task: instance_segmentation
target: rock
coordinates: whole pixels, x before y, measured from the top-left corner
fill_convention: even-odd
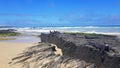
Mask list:
[[[73,59],[73,58],[61,55],[55,55],[53,49],[52,51],[52,47],[50,43],[39,43],[38,45],[27,48],[24,52],[20,54],[16,57],[14,57],[10,63],[12,66],[14,63],[14,66],[11,67],[14,67],[15,65],[16,64],[20,63],[21,67],[22,68],[84,68],[89,64],[90,66],[93,65],[94,65],[94,64],[87,63],[86,61],[77,59]]]
[[[112,36],[102,35],[98,36],[100,35],[94,36],[85,35],[71,34],[67,34],[56,32],[50,32],[50,34],[41,34],[41,41],[44,42],[48,43],[52,43],[56,45],[57,45],[57,47],[61,48],[63,53],[63,56],[68,56],[73,58],[74,59],[81,59],[89,63],[93,63],[98,68],[120,68],[120,55],[119,57],[120,53],[120,40],[117,39],[119,38]],[[105,48],[106,42],[109,45],[110,49],[110,51],[104,49],[107,49]]]

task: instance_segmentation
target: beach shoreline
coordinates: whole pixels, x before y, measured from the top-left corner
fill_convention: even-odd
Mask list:
[[[13,42],[0,42],[0,55],[1,53],[0,58],[0,68],[13,68],[9,65],[9,61],[10,62],[12,58],[16,56],[28,47],[32,46],[35,44],[33,43],[29,43],[15,42],[17,43]]]
[[[31,33],[35,33],[33,32],[28,33],[30,32],[23,32],[25,33],[21,33],[23,34],[19,36],[13,36],[8,38],[14,38],[16,39],[8,40],[3,40],[1,41],[0,39],[0,55],[1,53],[0,58],[0,68],[17,68],[21,68],[21,66],[17,65],[17,67],[16,66],[15,64],[15,66],[13,65],[12,67],[10,63],[13,63],[11,62],[12,58],[13,58],[17,56],[18,56],[18,54],[22,53],[26,48],[31,47],[36,45],[36,42],[38,45],[38,42],[41,42],[40,37],[36,37],[41,33],[36,33],[35,35]],[[63,51],[58,48],[57,51],[58,49],[58,53],[56,50],[55,54],[59,54],[62,55],[61,51],[62,52]],[[94,36],[94,33],[90,33],[93,34]],[[106,33],[105,36],[107,35]],[[119,34],[118,36],[120,36]]]
[[[0,55],[1,53],[0,58],[0,68],[18,68],[21,66],[18,65],[17,67],[13,67],[8,63],[10,63],[12,58],[16,56],[20,53],[22,52],[27,48],[33,46],[37,43],[40,42],[40,38],[36,36],[30,35],[26,35],[22,34],[24,35],[16,36],[3,37],[3,40],[0,40]],[[12,39],[13,38],[15,39]]]

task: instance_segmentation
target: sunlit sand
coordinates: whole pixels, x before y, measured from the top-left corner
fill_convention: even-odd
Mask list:
[[[1,53],[0,58],[0,68],[11,68],[13,67],[9,66],[9,62],[11,61],[11,57],[12,58],[23,51],[24,49],[28,47],[33,45],[33,43],[15,43],[11,42],[13,43],[9,42],[0,42],[0,55]]]
[[[16,56],[28,47],[35,45],[35,42],[36,44],[39,40],[39,38],[35,38],[30,36],[28,37],[17,37],[17,39],[15,40],[1,40],[0,43],[0,68],[15,68],[9,65],[11,64],[9,64],[12,58]],[[16,68],[18,67],[14,67]]]

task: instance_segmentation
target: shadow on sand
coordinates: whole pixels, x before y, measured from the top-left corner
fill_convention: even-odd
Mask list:
[[[20,54],[16,57],[14,57],[10,63],[10,64],[14,66],[14,65],[19,64],[21,64],[21,68],[95,68],[94,64],[88,63],[87,63],[84,61],[79,59],[75,59],[65,56],[62,55],[62,56],[59,54],[56,55],[53,50],[53,45],[52,47],[50,43],[40,43],[35,46],[30,47],[23,51],[24,52]]]

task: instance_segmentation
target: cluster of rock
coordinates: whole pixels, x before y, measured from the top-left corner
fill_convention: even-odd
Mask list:
[[[13,29],[0,29],[0,34],[3,34],[13,32],[17,30]]]
[[[51,43],[57,45],[57,47],[62,49],[63,55],[63,56],[68,57],[70,57],[77,60],[77,59],[82,60],[83,60],[88,63],[94,64],[96,65],[93,67],[99,68],[120,68],[120,42],[119,38],[118,38],[114,36],[95,35],[96,36],[92,35],[89,35],[85,34],[87,35],[75,34],[69,34],[61,33],[54,31],[56,32],[51,32],[48,34],[46,34],[42,33],[41,36],[41,41],[47,43]]]
[[[44,42],[40,43],[34,46],[27,48],[24,52],[20,53],[16,58],[15,56],[9,64],[13,65],[12,66],[12,67],[17,68],[96,68],[94,64],[88,63],[83,60],[75,59],[74,59],[71,57],[64,56],[60,55],[55,55],[54,51],[55,51],[53,47],[52,45],[51,47],[51,43],[42,43]]]
[[[56,32],[51,32],[47,34],[43,33],[41,35],[41,42],[39,42],[34,46],[28,48],[17,56],[18,57],[14,57],[10,63],[11,64],[20,64],[22,68],[120,68],[120,42],[119,38],[115,37],[116,36],[98,35],[81,34],[73,33],[61,33],[54,31]],[[57,52],[57,48],[60,48],[62,51],[62,53],[55,53]],[[15,68],[17,68],[16,66]]]

